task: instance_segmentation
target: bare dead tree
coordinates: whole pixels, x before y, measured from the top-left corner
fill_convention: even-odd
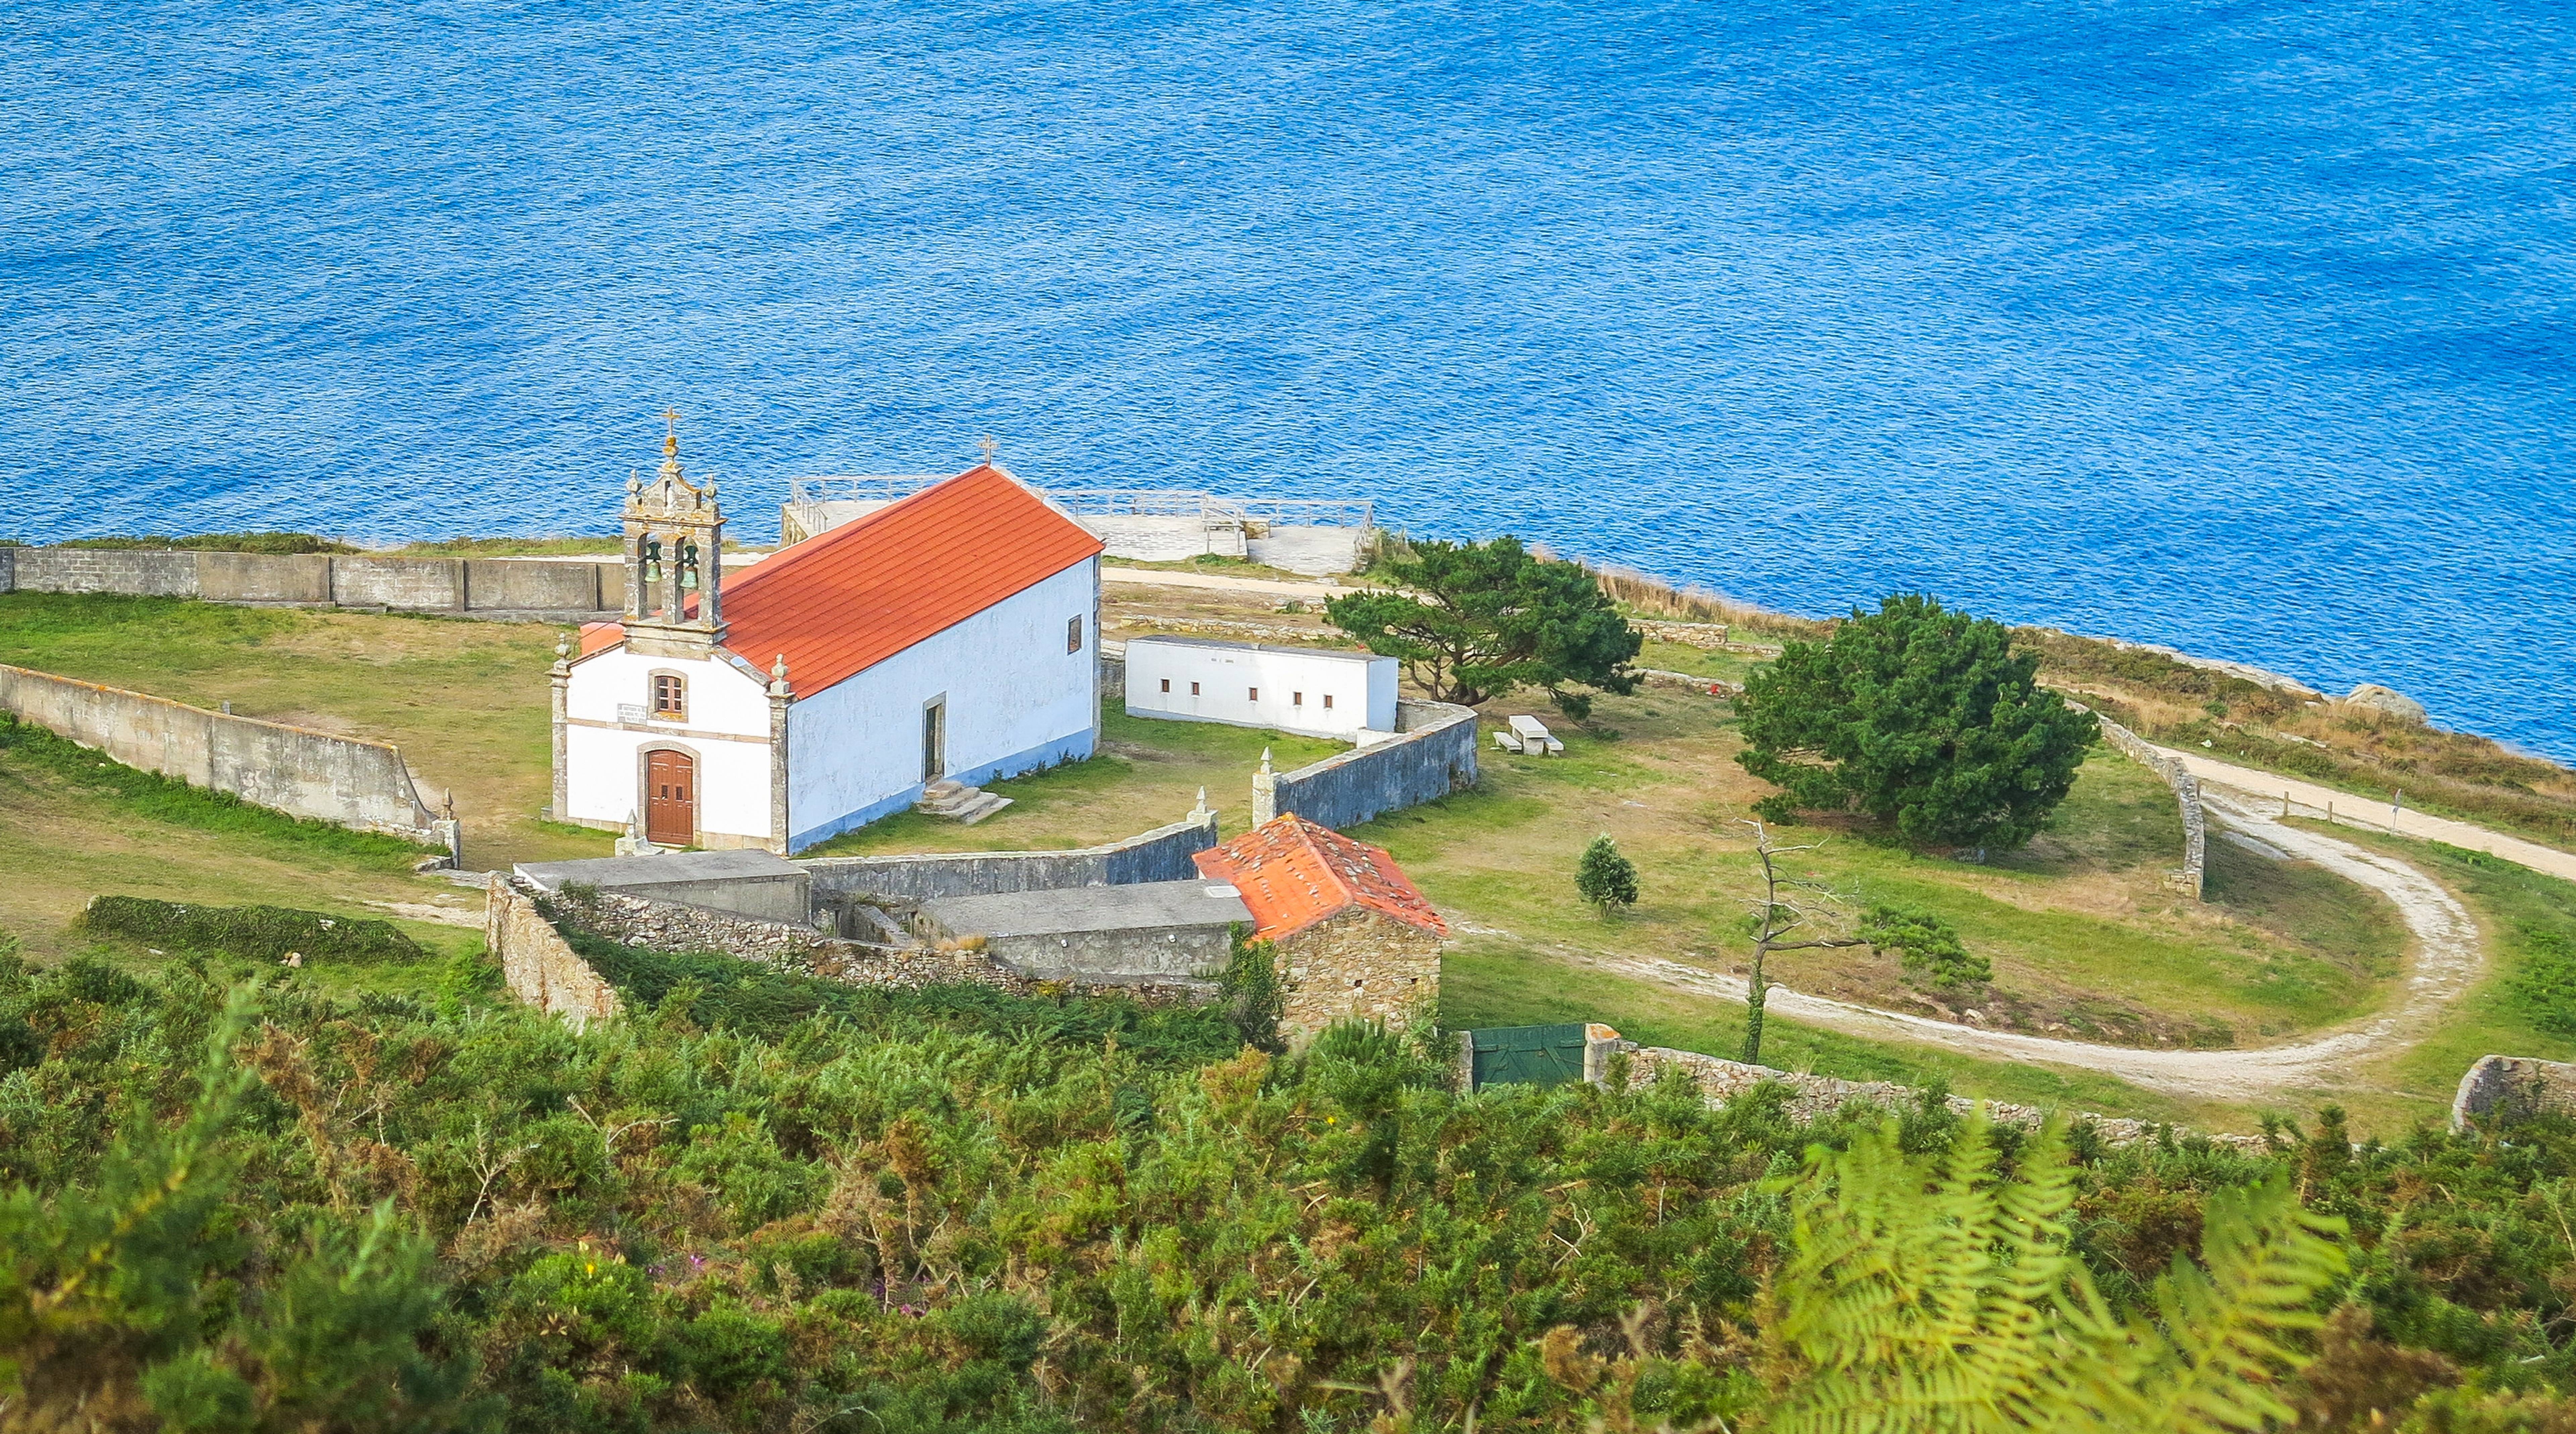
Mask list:
[[[1819,907],[1838,907],[1844,899],[1821,882],[1783,874],[1779,859],[1818,849],[1823,843],[1777,846],[1759,819],[1743,819],[1742,824],[1751,827],[1765,896],[1752,903],[1758,917],[1747,995],[1747,1023],[1741,1059],[1744,1064],[1759,1064],[1767,995],[1765,967],[1768,955],[1776,951],[1859,946],[1866,943],[1856,937],[1810,936],[1796,940],[1783,940],[1807,926]],[[1783,888],[1795,895],[1806,893],[1796,901],[1783,900]]]

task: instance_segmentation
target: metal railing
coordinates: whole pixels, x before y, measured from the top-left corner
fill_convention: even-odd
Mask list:
[[[1230,497],[1199,490],[1132,488],[1046,488],[1036,490],[1060,510],[1075,518],[1120,516],[1194,518],[1209,528],[1237,528],[1255,536],[1270,526],[1346,527],[1364,531],[1373,526],[1373,500],[1322,500]],[[803,530],[797,537],[810,537],[830,527],[827,505],[839,503],[890,504],[943,480],[948,474],[819,476],[792,479],[783,515],[789,525]]]

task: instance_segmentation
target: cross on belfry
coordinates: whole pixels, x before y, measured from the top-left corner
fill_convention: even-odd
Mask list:
[[[666,453],[676,452],[676,424],[680,415],[675,406],[666,409],[662,416],[666,419],[667,428],[666,435]]]
[[[998,448],[998,443],[992,436],[988,435],[980,440],[979,445],[984,455],[984,462],[987,466],[991,465]]]

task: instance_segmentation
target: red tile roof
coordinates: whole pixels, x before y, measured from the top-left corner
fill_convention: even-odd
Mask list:
[[[1232,884],[1255,919],[1255,939],[1270,940],[1288,936],[1355,907],[1368,908],[1446,938],[1449,928],[1425,897],[1414,887],[1385,850],[1351,839],[1291,812],[1194,858],[1205,877]]]
[[[790,547],[723,582],[724,646],[765,672],[782,652],[798,697],[815,694],[1103,551],[1102,542],[997,467],[982,465]],[[622,626],[602,623],[581,633],[584,656],[622,640]]]

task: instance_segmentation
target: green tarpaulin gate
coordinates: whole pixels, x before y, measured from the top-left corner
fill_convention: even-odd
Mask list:
[[[1587,1027],[1581,1023],[1477,1030],[1466,1033],[1470,1059],[1470,1089],[1496,1084],[1558,1085],[1579,1082],[1584,1078]]]

